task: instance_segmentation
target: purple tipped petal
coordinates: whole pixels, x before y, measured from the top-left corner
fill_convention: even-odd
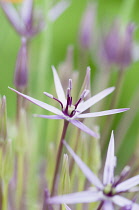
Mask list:
[[[98,112],[90,113],[81,114],[77,115],[77,118],[82,118],[97,117],[102,116],[115,114],[127,111],[130,109],[128,108],[124,108],[122,109],[115,109],[103,111]]]
[[[69,120],[71,123],[83,131],[94,137],[98,139],[99,138],[99,134],[96,133],[89,128],[85,125],[79,121],[75,120]]]
[[[103,208],[101,209],[106,210],[114,210],[114,206],[113,206],[112,202],[107,200],[108,201],[104,201]]]
[[[114,148],[114,138],[113,131],[112,131],[110,140],[108,148],[106,160],[104,169],[103,180],[103,184],[105,185],[113,183],[114,177],[114,171],[115,163]]]
[[[62,103],[64,106],[66,104],[66,100],[64,91],[61,83],[58,75],[56,70],[54,66],[52,66],[53,73],[55,86],[56,91],[58,98]]]
[[[60,110],[52,106],[38,100],[28,96],[19,92],[14,89],[9,87],[9,89],[10,89],[15,92],[21,96],[25,98],[31,102],[45,109],[58,115],[61,115],[62,113]]]
[[[135,186],[139,184],[139,175],[138,175],[136,176],[135,176],[123,182],[118,185],[117,184],[116,190],[117,192],[126,191]]]
[[[24,26],[22,20],[21,22],[21,17],[20,19],[19,15],[13,5],[9,2],[7,4],[7,2],[5,3],[4,1],[0,1],[0,4],[2,8],[5,13],[5,14],[10,22],[14,27],[17,32],[20,33],[22,32]]]
[[[48,203],[51,204],[61,204],[65,203],[69,204],[82,203],[86,203],[99,201],[103,197],[102,192],[94,192],[96,193],[89,191],[84,191],[82,192],[74,193],[65,195],[57,196],[53,197],[48,199]]]
[[[113,202],[118,205],[122,207],[129,205],[133,206],[132,207],[132,210],[138,210],[139,208],[139,204],[133,203],[133,201],[131,201],[121,196],[117,196],[119,195],[115,196],[112,198],[112,200]]]
[[[66,142],[64,142],[64,146],[65,145],[67,149],[70,153],[74,159],[75,161],[78,165],[82,171],[85,175],[88,180],[94,185],[98,188],[101,189],[103,188],[103,186],[99,179],[97,177],[88,167],[79,157],[79,155],[78,157]]]
[[[33,114],[34,117],[37,117],[49,119],[65,119],[64,116],[56,115],[43,115]]]
[[[113,87],[109,87],[111,88],[108,88],[97,94],[86,101],[81,105],[79,106],[78,111],[81,112],[85,111],[86,110],[91,107],[91,106],[95,104],[99,101],[101,100],[114,91],[115,88]]]

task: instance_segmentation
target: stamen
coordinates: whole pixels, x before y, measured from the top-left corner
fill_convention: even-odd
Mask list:
[[[63,109],[63,105],[62,102],[55,98],[53,95],[46,92],[43,93],[50,98],[54,99],[56,101],[60,104],[62,109]]]
[[[87,96],[90,91],[86,89],[82,92],[82,93],[78,101],[76,102],[75,107],[76,109],[77,107],[82,100]]]
[[[120,175],[118,179],[114,184],[113,186],[117,186],[119,183],[123,181],[123,178],[124,180],[126,176],[128,176],[130,169],[130,167],[129,166],[125,166]]]
[[[46,92],[43,92],[44,94],[50,98],[54,98],[53,95]]]

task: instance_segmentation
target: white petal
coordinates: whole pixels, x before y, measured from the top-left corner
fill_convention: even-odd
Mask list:
[[[116,189],[117,192],[126,191],[135,186],[139,184],[139,175],[135,176],[117,185],[115,189]]]
[[[114,151],[114,138],[113,131],[112,131],[110,140],[108,148],[106,160],[104,169],[103,180],[103,184],[105,185],[113,183],[114,177],[114,171],[115,163],[114,165],[115,160]]]
[[[101,209],[106,210],[114,210],[114,207],[111,201],[106,200],[105,202],[104,200],[103,208]]]
[[[62,103],[64,106],[66,104],[66,100],[64,91],[60,80],[56,70],[54,66],[52,66],[53,73],[55,86],[56,91],[58,98]]]
[[[21,13],[22,20],[23,20],[25,24],[28,24],[29,20],[30,21],[32,17],[33,2],[33,0],[24,0],[22,4]]]
[[[20,33],[24,26],[23,27],[23,23],[18,13],[13,5],[9,2],[7,3],[6,1],[6,3],[2,1],[0,1],[0,4],[4,11],[8,19],[17,31]]]
[[[64,205],[66,210],[71,210],[65,203]]]
[[[76,118],[84,118],[97,117],[102,116],[115,114],[127,111],[130,109],[128,108],[123,108],[121,109],[115,109],[103,111],[91,113],[79,114],[79,116],[78,114]]]
[[[132,210],[139,210],[139,204],[134,203],[134,202],[127,199],[121,196],[117,195],[112,197],[112,201],[119,206],[123,207],[126,206],[131,205],[132,206]]]
[[[81,105],[77,107],[79,108],[77,110],[80,112],[82,112],[86,110],[91,107],[91,106],[95,104],[99,101],[101,100],[114,91],[115,88],[113,87],[109,87],[111,88],[108,88],[97,94],[86,101]]]
[[[103,187],[102,183],[100,181],[97,177],[89,168],[79,157],[79,155],[78,157],[66,142],[64,142],[64,144],[72,156],[73,158],[80,168],[85,175],[88,180],[95,186],[99,189],[102,189]]]
[[[9,89],[10,89],[15,92],[21,96],[25,98],[31,102],[49,111],[58,115],[63,115],[63,113],[58,109],[54,107],[43,102],[38,100],[26,95],[19,92],[14,89],[9,87]]]
[[[48,17],[51,21],[55,21],[69,6],[70,5],[70,1],[66,0],[68,1],[63,0],[59,2],[48,12]]]
[[[60,115],[43,115],[33,114],[34,117],[37,117],[49,119],[65,119],[65,117]]]
[[[69,118],[69,122],[70,122],[77,127],[88,134],[98,139],[99,139],[100,135],[99,137],[99,134],[93,131],[81,122],[77,120],[70,120]]]
[[[96,192],[96,193],[89,191],[82,191],[84,192],[80,192],[69,194],[58,196],[52,197],[48,199],[48,203],[51,204],[61,204],[66,203],[68,204],[83,203],[95,202],[101,200],[103,196],[102,193],[103,192]]]

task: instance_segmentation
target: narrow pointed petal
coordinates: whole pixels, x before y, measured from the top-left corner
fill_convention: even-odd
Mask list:
[[[114,148],[114,136],[113,131],[112,131],[110,140],[108,148],[106,160],[104,169],[103,180],[103,184],[105,185],[113,183],[114,177],[114,171],[115,163]]]
[[[115,189],[116,189],[117,192],[126,191],[135,186],[139,184],[139,175],[133,177],[132,178],[128,179],[125,181],[117,185]]]
[[[103,192],[96,192],[96,193],[89,191],[85,191],[81,192],[75,193],[65,195],[57,196],[53,197],[48,199],[48,203],[53,204],[61,204],[65,203],[69,204],[84,203],[95,202],[101,200],[103,196],[102,193]]]
[[[25,98],[31,102],[49,111],[58,115],[61,115],[62,112],[58,109],[52,106],[38,100],[26,95],[19,92],[14,89],[9,87],[9,89],[10,89],[15,92],[21,96]]]
[[[49,11],[48,16],[49,20],[50,18],[50,21],[54,21],[68,8],[70,4],[70,1],[67,1],[63,0],[59,2]]]
[[[102,189],[103,187],[102,183],[100,181],[97,177],[88,167],[79,157],[79,155],[78,157],[66,142],[64,142],[64,144],[66,147],[68,151],[69,151],[73,158],[80,168],[85,175],[88,180],[95,186],[99,189]]]
[[[133,206],[132,207],[132,210],[139,210],[139,204],[133,203],[133,201],[131,201],[121,196],[117,195],[115,196],[113,196],[112,201],[116,204],[122,207],[129,205]]]
[[[49,119],[65,119],[64,116],[58,115],[43,115],[33,114],[34,117],[37,117]]]
[[[33,0],[24,0],[22,4],[21,13],[22,20],[23,20],[26,25],[28,25],[32,19],[32,15],[33,5]]]
[[[115,109],[103,111],[98,112],[90,113],[81,114],[77,115],[77,118],[84,118],[97,117],[102,116],[115,114],[127,111],[130,109],[128,108],[123,108],[121,109]]]
[[[62,103],[64,106],[66,104],[66,100],[64,91],[60,80],[56,70],[54,66],[52,66],[53,73],[55,86],[56,91],[58,98]]]
[[[77,120],[69,120],[71,123],[83,131],[92,136],[98,139],[100,137],[99,134],[96,133],[89,128],[81,122]]]
[[[106,210],[114,210],[114,207],[111,201],[107,200],[108,201],[104,201],[103,208],[101,209]]]
[[[23,24],[19,15],[14,6],[9,2],[7,3],[3,1],[0,1],[0,5],[5,13],[5,14],[10,22],[18,33],[21,33],[23,28]]]
[[[104,90],[92,97],[86,101],[81,105],[79,106],[78,111],[81,112],[85,111],[86,110],[91,107],[91,106],[95,104],[101,100],[114,91],[115,88],[113,87],[109,87],[111,88],[108,88]]]
[[[64,205],[66,210],[71,210],[71,208],[69,208],[65,203]]]

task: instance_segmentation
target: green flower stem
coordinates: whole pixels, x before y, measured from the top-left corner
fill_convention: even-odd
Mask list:
[[[125,73],[124,69],[120,69],[118,73],[118,74],[115,87],[116,87],[116,89],[113,94],[110,106],[110,110],[111,109],[115,108],[118,103],[120,96],[120,92],[121,94],[120,90],[122,90],[122,87],[124,79],[124,73]],[[102,141],[101,140],[102,144],[103,145],[101,145],[103,149],[102,158],[105,153],[107,144],[109,139],[108,137],[115,118],[115,116],[110,116],[112,117],[107,116],[105,125],[104,126],[103,130],[102,134],[103,132]]]
[[[17,201],[19,205],[20,208],[20,202],[22,198],[23,186],[23,181],[24,167],[24,158],[22,153],[20,154],[19,152],[18,157],[18,166],[17,170],[18,168],[17,175]]]
[[[56,165],[52,184],[51,196],[53,196],[55,193],[57,185],[58,173],[60,165],[62,153],[63,147],[63,141],[65,137],[69,122],[65,120],[64,121],[63,131],[62,133],[60,142],[57,155],[56,161]]]
[[[2,210],[7,210],[8,208],[8,183],[6,182],[4,182],[3,196],[3,205]]]

